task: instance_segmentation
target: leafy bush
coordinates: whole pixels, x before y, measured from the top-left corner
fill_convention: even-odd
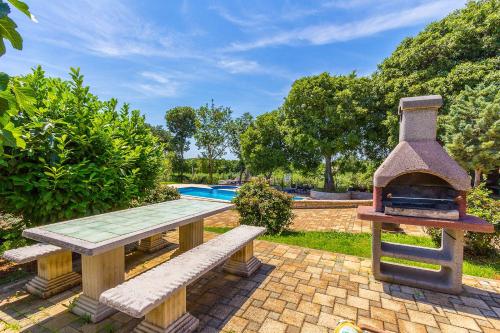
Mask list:
[[[131,206],[135,207],[144,205],[157,203],[174,200],[180,199],[180,194],[178,190],[174,187],[163,184],[160,183],[157,187],[147,191],[147,194],[141,199],[132,201]]]
[[[293,217],[292,208],[292,197],[271,187],[264,179],[255,179],[240,188],[238,196],[233,200],[240,214],[240,223],[250,225],[263,226],[267,228],[267,233],[272,234],[279,234],[289,226],[292,222]]]
[[[491,192],[486,188],[484,182],[478,186],[473,188],[467,195],[467,213],[471,215],[477,216],[493,224],[495,229],[494,233],[488,234],[484,233],[468,232],[465,233],[465,245],[467,251],[474,255],[485,255],[500,250],[500,201],[492,198],[491,196]],[[441,241],[441,236],[440,229],[432,228],[428,228],[427,232],[438,245]]]
[[[11,78],[8,84],[15,84],[31,92],[30,110],[26,113],[23,105],[18,106],[22,109],[12,120],[22,132],[26,147],[5,147],[5,151],[0,154],[0,211],[21,215],[28,225],[45,223],[103,212],[119,208],[128,207],[131,199],[145,196],[148,190],[154,187],[162,168],[163,148],[146,125],[138,110],[130,111],[127,103],[117,110],[117,100],[103,102],[89,92],[89,87],[83,86],[83,77],[78,70],[71,69],[69,81],[46,77],[39,66],[33,73],[22,77]]]

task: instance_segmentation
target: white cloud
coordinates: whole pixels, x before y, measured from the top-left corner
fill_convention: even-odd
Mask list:
[[[138,82],[133,85],[128,85],[133,89],[139,92],[143,95],[147,97],[175,97],[180,94],[181,86],[183,85],[181,80],[177,78],[176,74],[174,75],[165,73],[145,71],[139,74],[140,76]]]
[[[261,66],[255,61],[241,60],[234,60],[225,59],[217,62],[217,66],[233,74],[244,73],[252,73],[261,72],[262,70]]]
[[[76,2],[69,1],[45,2],[43,7],[39,9],[39,20],[40,36],[57,34],[62,38],[56,39],[42,39],[43,41],[74,50],[88,52],[102,56],[113,57],[122,57],[138,55],[143,56],[153,56],[179,58],[194,58],[199,57],[184,42],[187,33],[180,33],[164,26],[157,26],[145,20],[128,6],[118,0],[85,0]]]
[[[279,45],[298,45],[305,44],[320,45],[370,36],[381,32],[399,28],[411,26],[435,19],[439,19],[453,10],[462,6],[465,1],[447,0],[442,1],[436,1],[422,4],[413,8],[370,17],[362,20],[339,24],[329,24],[313,25],[275,33],[272,36],[260,38],[250,42],[239,42],[233,43],[224,51],[245,51],[253,49]]]

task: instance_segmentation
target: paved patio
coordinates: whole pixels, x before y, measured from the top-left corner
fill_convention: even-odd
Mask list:
[[[255,254],[264,264],[250,280],[223,273],[218,270],[209,273],[188,288],[188,310],[201,320],[200,332],[327,332],[343,319],[353,320],[393,332],[459,332],[500,332],[500,281],[464,276],[465,290],[461,295],[455,296],[378,282],[370,275],[370,261],[361,258],[261,241],[256,241]],[[39,299],[26,293],[19,288],[0,295],[0,332],[130,332],[139,321],[119,313],[96,325],[86,323],[85,318],[80,318],[67,311],[80,292],[80,287],[71,290],[46,300]],[[127,278],[131,277],[167,260],[175,250],[174,246],[151,255],[145,255],[135,252],[127,256]],[[169,241],[176,242],[177,233],[169,233]],[[206,232],[206,239],[217,236]]]
[[[371,233],[371,225],[370,221],[363,221],[357,218],[356,213],[356,208],[331,208],[329,209],[294,209],[292,213],[296,214],[290,229],[304,231],[336,231],[356,233]],[[238,225],[239,214],[234,210],[230,210],[213,216],[206,219],[206,226],[227,227],[234,227]],[[409,225],[402,225],[400,230],[396,231],[412,235],[421,236],[426,235],[422,227]]]

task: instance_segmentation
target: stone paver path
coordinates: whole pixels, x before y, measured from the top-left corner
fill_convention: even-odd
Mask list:
[[[356,208],[334,208],[330,209],[293,209],[295,216],[291,229],[305,231],[335,231],[359,233],[371,233],[371,222],[358,219],[356,215]],[[230,210],[210,217],[205,220],[207,226],[226,227],[234,227],[238,225],[239,214],[234,210]],[[407,234],[421,236],[426,235],[422,227],[407,225],[402,225],[399,231]]]
[[[481,332],[487,333],[500,332],[500,281],[464,276],[465,290],[461,295],[456,296],[378,282],[370,275],[370,261],[362,258],[256,240],[255,254],[263,262],[263,266],[249,280],[213,270],[188,288],[188,310],[201,320],[200,332],[330,332],[341,319],[349,319],[393,332],[417,332],[430,333],[441,332],[466,333]],[[43,301],[19,289],[0,295],[0,332],[60,332],[65,333],[86,332],[130,332],[139,321],[119,313],[96,325],[86,323],[85,318],[80,318],[67,311],[80,291],[78,287]],[[135,252],[127,256],[127,278],[131,277],[168,260],[175,249],[170,248],[145,256]],[[169,233],[169,241],[176,242],[176,233]],[[206,233],[207,240],[217,235]]]

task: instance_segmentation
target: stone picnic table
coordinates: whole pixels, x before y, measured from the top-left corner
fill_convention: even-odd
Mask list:
[[[232,208],[232,204],[202,200],[180,199],[171,201],[66,221],[24,230],[22,236],[41,242],[61,247],[63,250],[54,254],[47,260],[37,278],[41,277],[46,287],[52,288],[64,285],[66,279],[73,280],[71,251],[82,254],[82,293],[72,309],[75,314],[89,316],[92,322],[98,322],[116,311],[98,302],[101,293],[122,283],[125,276],[125,245],[140,240],[140,248],[145,251],[161,248],[166,243],[162,238],[162,233],[179,227],[179,252],[185,252],[203,243],[203,219]]]

